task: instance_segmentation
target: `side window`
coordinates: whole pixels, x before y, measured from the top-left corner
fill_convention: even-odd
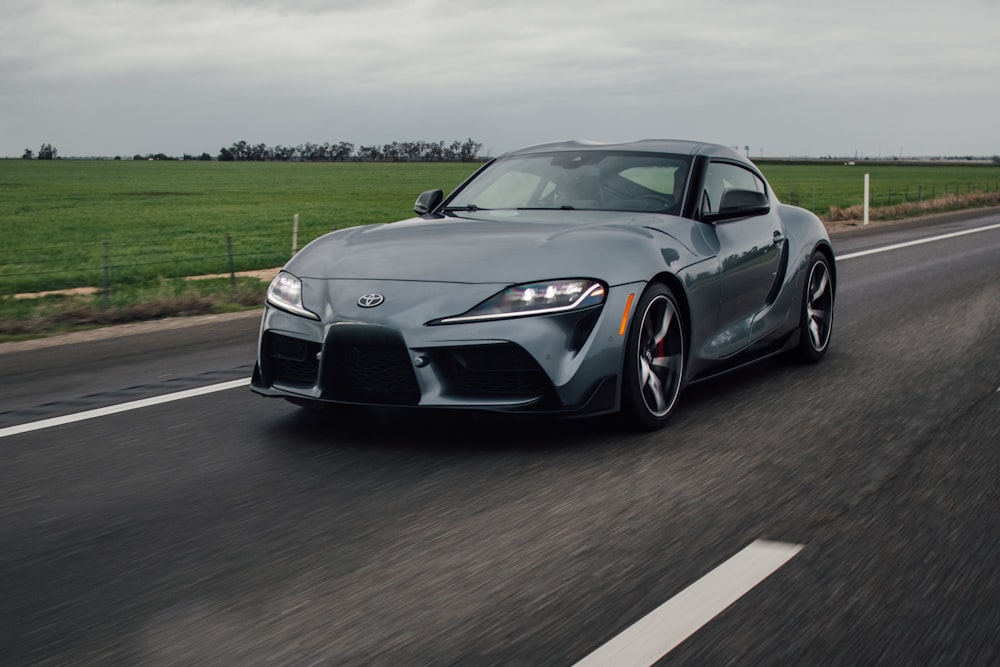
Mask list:
[[[754,173],[744,167],[735,164],[719,162],[712,162],[709,166],[706,179],[706,187],[702,200],[702,213],[717,212],[723,195],[727,189],[736,189],[749,190],[766,193],[766,189],[762,180]]]

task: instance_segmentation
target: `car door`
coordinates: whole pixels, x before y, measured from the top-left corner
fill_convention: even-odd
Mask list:
[[[773,207],[768,213],[713,222],[710,233],[716,237],[720,269],[721,299],[718,314],[717,356],[724,357],[739,351],[765,332],[752,330],[755,317],[765,308],[773,297],[780,272],[785,243],[780,219]],[[702,213],[718,212],[724,193],[729,189],[751,190],[768,194],[763,180],[751,170],[739,164],[713,160],[708,167],[702,199]]]

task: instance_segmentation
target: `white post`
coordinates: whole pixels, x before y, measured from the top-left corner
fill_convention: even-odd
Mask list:
[[[869,173],[865,173],[864,178],[864,190],[863,223],[866,227],[869,223],[869,211],[870,189],[870,177]]]
[[[291,253],[293,257],[297,251],[297,242],[299,223],[299,215],[294,213],[293,220],[293,227],[292,246]]]

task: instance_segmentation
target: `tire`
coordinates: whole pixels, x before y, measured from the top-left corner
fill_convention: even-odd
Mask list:
[[[669,288],[661,284],[653,284],[648,287],[640,299],[629,327],[622,378],[622,396],[621,415],[626,424],[635,430],[651,431],[661,428],[673,413],[684,382],[686,363],[686,337],[683,315],[677,299]]]
[[[801,307],[799,344],[795,354],[801,363],[817,363],[824,357],[829,346],[832,333],[835,297],[835,287],[833,275],[827,258],[823,253],[815,252],[810,260]]]

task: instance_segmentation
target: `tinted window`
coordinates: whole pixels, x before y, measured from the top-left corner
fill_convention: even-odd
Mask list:
[[[702,212],[717,212],[723,194],[729,189],[735,189],[748,190],[766,193],[765,183],[753,172],[741,166],[729,163],[717,162],[712,162],[709,166],[706,179],[706,186],[702,201]]]
[[[526,208],[648,211],[676,213],[679,209],[690,165],[688,156],[667,154],[627,153],[608,151],[569,151],[565,152],[515,156],[498,160],[481,173],[448,203],[449,207],[462,208],[472,205],[485,209]]]

